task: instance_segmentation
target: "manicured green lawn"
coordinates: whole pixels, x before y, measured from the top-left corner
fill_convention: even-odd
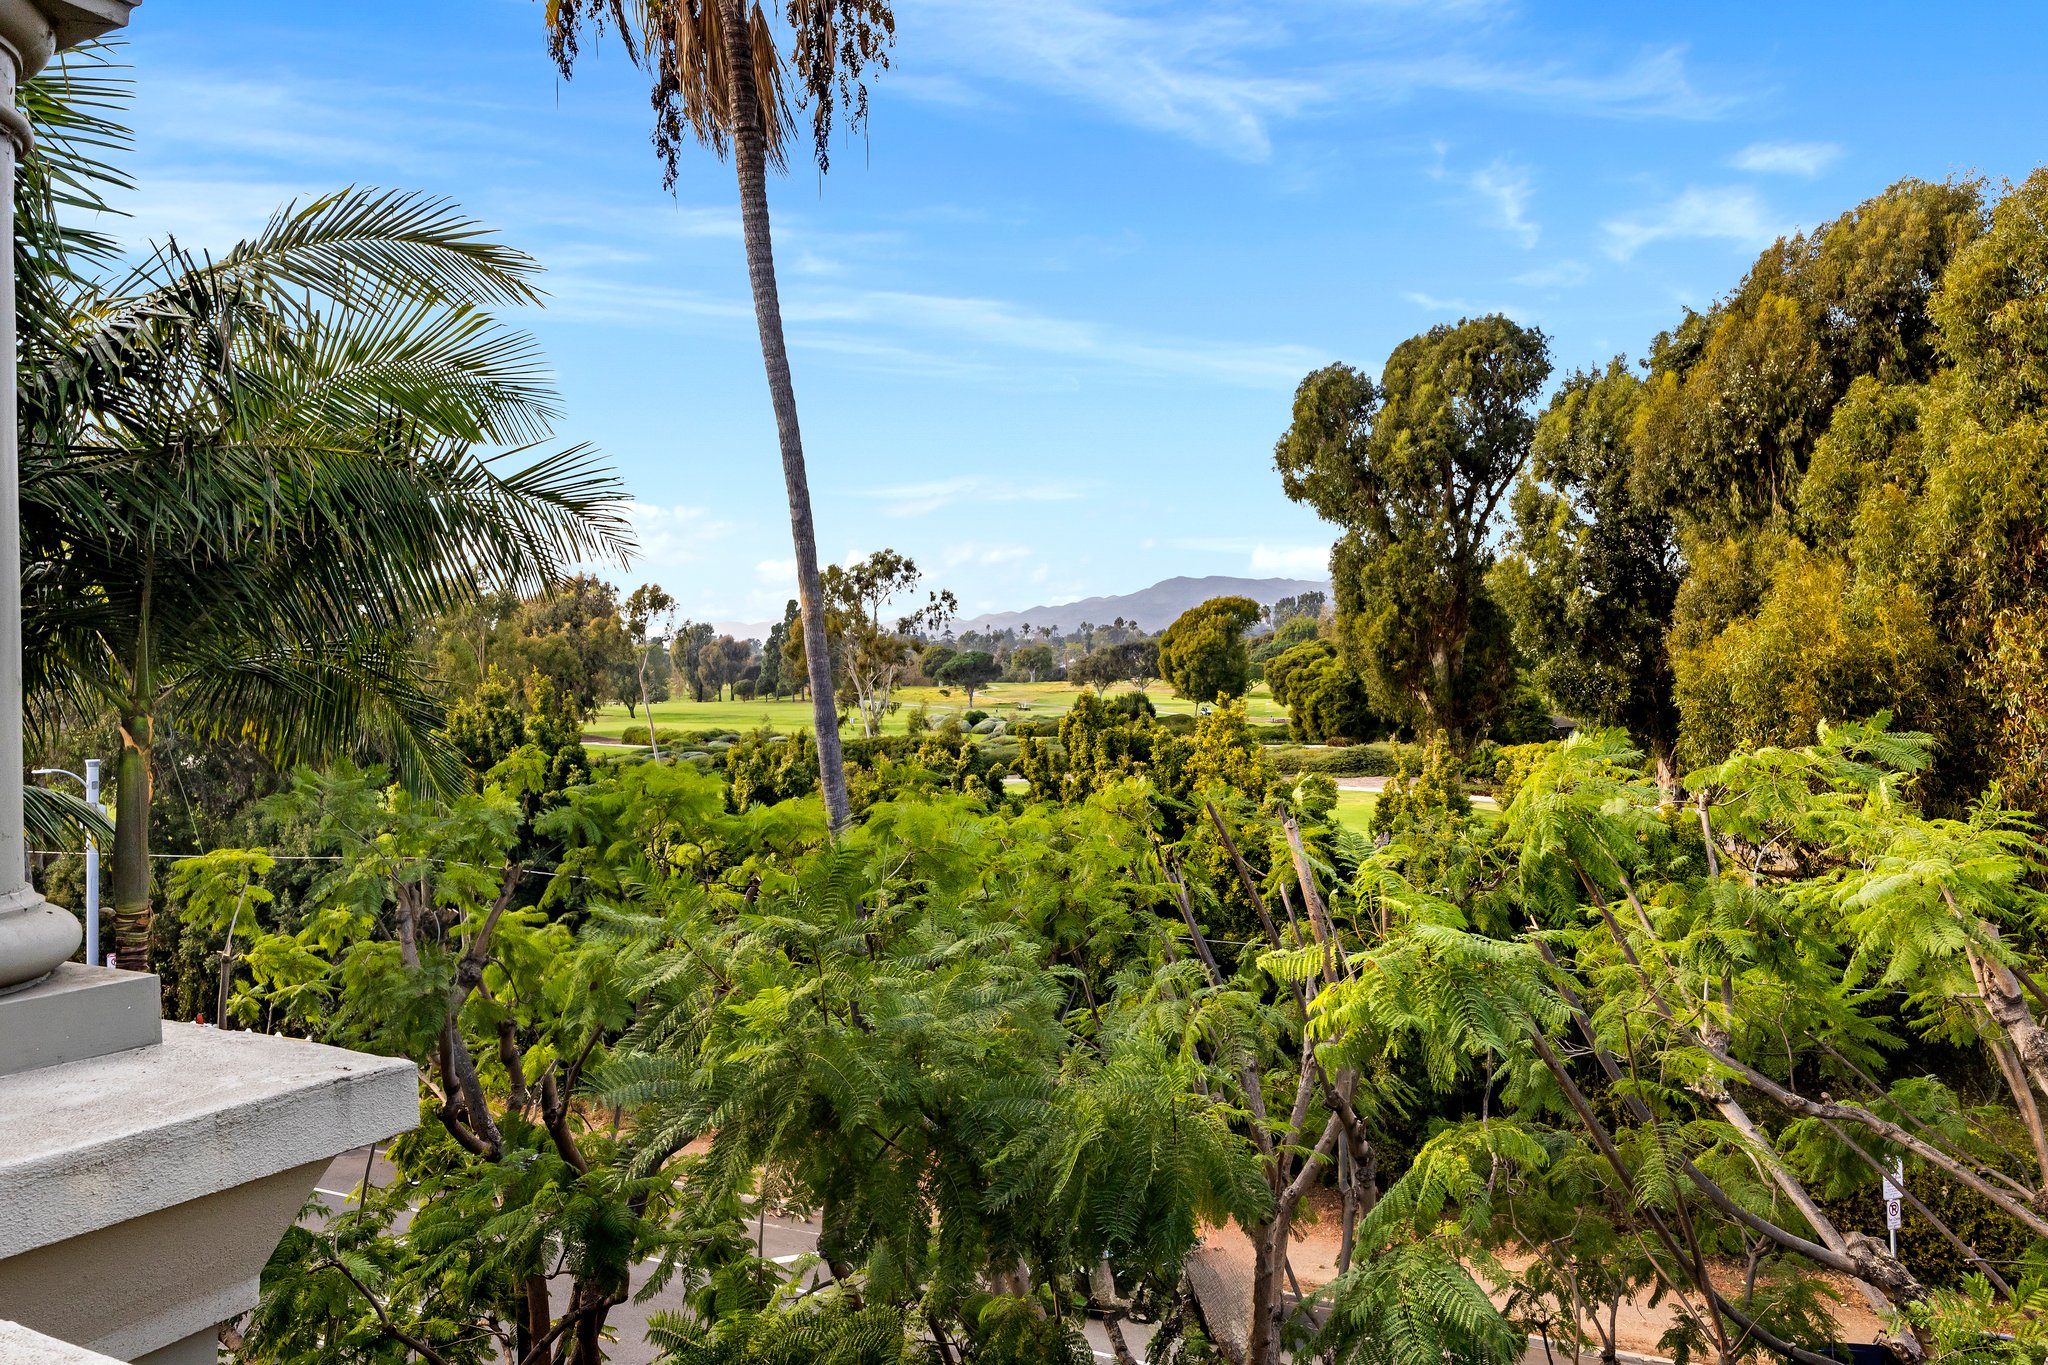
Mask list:
[[[748,730],[767,724],[784,733],[811,729],[811,707],[807,701],[708,701],[673,700],[653,705],[656,727],[686,730]],[[1004,719],[1061,715],[1072,706],[1084,689],[1062,682],[1034,684],[1001,683],[977,690],[974,708]],[[955,688],[946,696],[936,687],[911,687],[898,690],[899,710],[884,719],[884,733],[902,733],[910,710],[923,704],[934,722],[968,710],[964,693]],[[629,718],[623,704],[604,707],[586,727],[586,733],[619,740],[630,725],[645,743],[645,717]],[[1248,698],[1248,715],[1253,722],[1283,722],[1286,715],[1261,685]],[[1173,696],[1163,685],[1155,685],[1148,694],[1162,714],[1194,714],[1195,704]],[[842,733],[859,734],[858,724],[850,724]]]
[[[1337,804],[1333,813],[1335,821],[1343,827],[1360,834],[1365,834],[1377,800],[1377,793],[1356,789],[1339,789],[1337,796]]]

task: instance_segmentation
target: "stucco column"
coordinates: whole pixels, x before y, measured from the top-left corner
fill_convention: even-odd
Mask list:
[[[0,180],[5,184],[5,213],[0,215],[0,565],[0,994],[40,980],[77,949],[82,930],[69,912],[46,904],[28,883],[25,864],[23,702],[16,314],[13,241],[15,171],[31,144],[30,126],[14,106],[17,85],[43,67],[56,52],[123,26],[136,0],[0,0]]]

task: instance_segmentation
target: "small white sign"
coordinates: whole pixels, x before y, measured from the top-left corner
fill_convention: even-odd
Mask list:
[[[1895,1166],[1894,1171],[1882,1178],[1882,1194],[1886,1208],[1886,1225],[1889,1231],[1896,1232],[1902,1225],[1903,1172],[1901,1167]]]
[[[1886,1202],[1886,1223],[1888,1231],[1898,1231],[1902,1225],[1902,1200],[1898,1198],[1888,1198]]]

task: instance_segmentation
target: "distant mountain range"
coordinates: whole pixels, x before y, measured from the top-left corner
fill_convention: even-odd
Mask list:
[[[1064,604],[1034,607],[1027,610],[986,614],[954,623],[954,634],[995,631],[1023,626],[1049,626],[1068,632],[1085,622],[1104,625],[1120,617],[1150,632],[1161,630],[1188,609],[1218,596],[1244,596],[1267,606],[1280,599],[1311,591],[1330,592],[1328,581],[1275,578],[1254,579],[1220,576],[1171,578],[1130,594],[1092,597]]]
[[[1245,596],[1267,606],[1283,598],[1311,591],[1331,592],[1329,581],[1276,578],[1255,579],[1221,576],[1171,578],[1130,594],[1092,597],[1065,604],[1034,607],[1021,611],[989,613],[953,623],[956,636],[972,631],[987,632],[1028,625],[1070,631],[1084,622],[1105,625],[1120,617],[1150,632],[1160,631],[1188,609],[1217,596]],[[717,621],[712,623],[715,632],[739,639],[764,640],[772,627],[768,622]]]

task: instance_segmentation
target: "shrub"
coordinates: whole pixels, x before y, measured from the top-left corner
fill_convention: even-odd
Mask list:
[[[1109,714],[1125,720],[1136,720],[1142,717],[1157,717],[1157,708],[1143,692],[1129,691],[1105,703]]]
[[[1416,826],[1433,830],[1444,818],[1469,816],[1472,806],[1459,776],[1460,762],[1440,736],[1432,739],[1423,754],[1419,770],[1404,759],[1397,773],[1381,793],[1370,822],[1370,832],[1375,836],[1400,832]]]
[[[1421,753],[1419,746],[1385,742],[1324,748],[1282,744],[1269,747],[1268,757],[1276,771],[1283,774],[1320,773],[1335,777],[1392,776],[1398,769],[1405,754],[1411,767],[1420,767]]]
[[[1503,808],[1513,801],[1521,786],[1541,760],[1559,747],[1559,741],[1498,747],[1491,777],[1497,799]]]
[[[728,800],[735,811],[742,812],[757,804],[772,804],[809,795],[817,786],[817,754],[815,742],[807,731],[788,737],[772,734],[763,727],[730,746],[724,757],[729,781]]]

